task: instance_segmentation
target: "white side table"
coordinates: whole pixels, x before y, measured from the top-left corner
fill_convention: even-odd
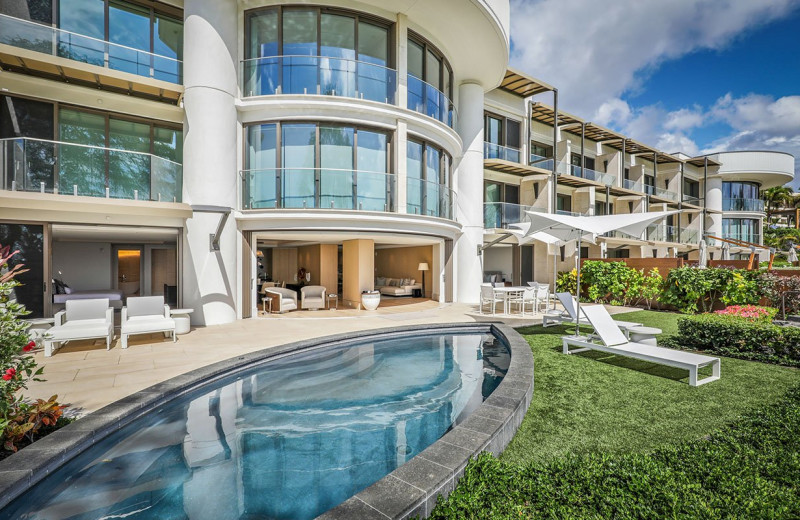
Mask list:
[[[628,327],[627,331],[630,341],[649,345],[653,346],[657,346],[657,341],[656,336],[662,333],[661,329],[650,327],[638,326],[640,327]]]
[[[45,333],[48,330],[54,325],[54,318],[35,318],[33,319],[23,320],[31,325],[27,330],[29,339],[36,342],[37,347],[41,347],[42,340]]]
[[[327,307],[329,311],[331,309],[336,310],[338,309],[338,294],[327,294]],[[333,307],[331,306],[331,302],[333,302]]]
[[[170,309],[170,314],[175,322],[175,334],[186,334],[190,332],[190,314],[193,313],[193,309],[185,308],[180,308],[176,309]]]

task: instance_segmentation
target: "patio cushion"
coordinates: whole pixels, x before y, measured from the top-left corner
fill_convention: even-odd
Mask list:
[[[99,298],[97,299],[73,300],[67,301],[65,305],[66,315],[66,322],[78,320],[91,320],[98,319],[104,321],[106,316],[106,311],[109,307],[109,298]]]
[[[174,319],[161,316],[139,316],[129,317],[120,330],[124,334],[133,334],[149,332],[169,331],[175,329],[175,323]]]
[[[50,328],[47,332],[52,340],[57,341],[67,340],[72,338],[93,337],[99,337],[107,335],[109,331],[109,324],[103,319],[91,319],[70,322],[69,321],[62,325]]]
[[[144,316],[164,316],[165,311],[164,306],[164,296],[146,296],[144,297],[132,297],[127,299],[126,305],[128,318]]]

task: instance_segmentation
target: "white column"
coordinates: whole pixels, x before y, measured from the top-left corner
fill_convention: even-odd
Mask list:
[[[462,234],[456,243],[456,301],[464,303],[475,303],[479,302],[480,286],[482,279],[482,263],[476,249],[483,243],[483,151],[484,129],[483,117],[484,101],[484,90],[481,84],[473,83],[463,83],[459,88],[458,129],[465,149],[456,173],[457,205],[457,219],[462,226]]]
[[[407,80],[407,74],[408,70],[407,61],[408,39],[408,20],[406,14],[398,13],[395,27],[396,41],[395,49],[397,68],[397,104],[402,107],[407,107],[407,91],[408,87]]]
[[[723,206],[722,195],[722,182],[721,178],[709,178],[706,190],[706,208],[709,210],[721,211]],[[722,238],[722,215],[718,213],[707,213],[704,232],[708,234]]]
[[[396,190],[397,197],[396,200],[396,212],[403,214],[407,213],[407,121],[400,119],[397,122],[397,128],[395,138],[396,145],[395,162],[394,169],[397,183]]]
[[[237,116],[235,101],[238,94],[237,79],[237,4],[235,0],[186,0],[184,4],[184,87],[184,200],[194,206],[237,207]],[[210,235],[216,231],[223,213],[195,212],[192,218],[187,220],[183,251],[184,274],[182,291],[184,305],[196,309],[191,318],[193,323],[207,325],[231,322],[236,319],[237,228],[233,215],[228,219],[220,239],[220,252],[210,252]]]

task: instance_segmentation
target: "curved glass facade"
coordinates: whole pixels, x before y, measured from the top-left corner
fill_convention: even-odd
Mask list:
[[[738,218],[722,218],[722,232],[723,238],[730,238],[753,243],[760,243],[760,219]]]
[[[394,211],[396,180],[389,168],[391,138],[388,133],[372,129],[327,123],[285,122],[252,125],[247,127],[246,142],[246,168],[243,172],[244,209],[287,208],[316,208],[353,209],[371,211]]]
[[[407,175],[407,196],[406,211],[410,214],[418,214],[453,219],[454,196],[450,187],[450,157],[440,149],[428,143],[409,139],[407,143],[406,157]]]
[[[724,181],[722,186],[723,192],[723,211],[744,211],[763,212],[764,208],[764,204],[759,195],[760,189],[760,184],[755,182],[737,181]]]
[[[408,91],[407,108],[429,116],[453,127],[455,123],[455,108],[451,101],[452,97],[452,70],[449,64],[441,52],[418,36],[410,35],[408,41],[407,65],[408,69]]]
[[[364,15],[331,9],[298,7],[278,7],[246,12],[246,59],[243,64],[243,96],[282,94],[315,94],[351,97],[389,103],[395,103],[396,72],[390,68],[390,24]]]

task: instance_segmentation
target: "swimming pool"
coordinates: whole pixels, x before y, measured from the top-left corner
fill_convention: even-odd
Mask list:
[[[480,407],[505,375],[510,360],[508,344],[485,331],[426,333],[386,339],[379,337],[292,354],[245,369],[172,400],[121,428],[62,466],[2,510],[1,518],[311,518],[333,507],[392,472],[434,442]]]

